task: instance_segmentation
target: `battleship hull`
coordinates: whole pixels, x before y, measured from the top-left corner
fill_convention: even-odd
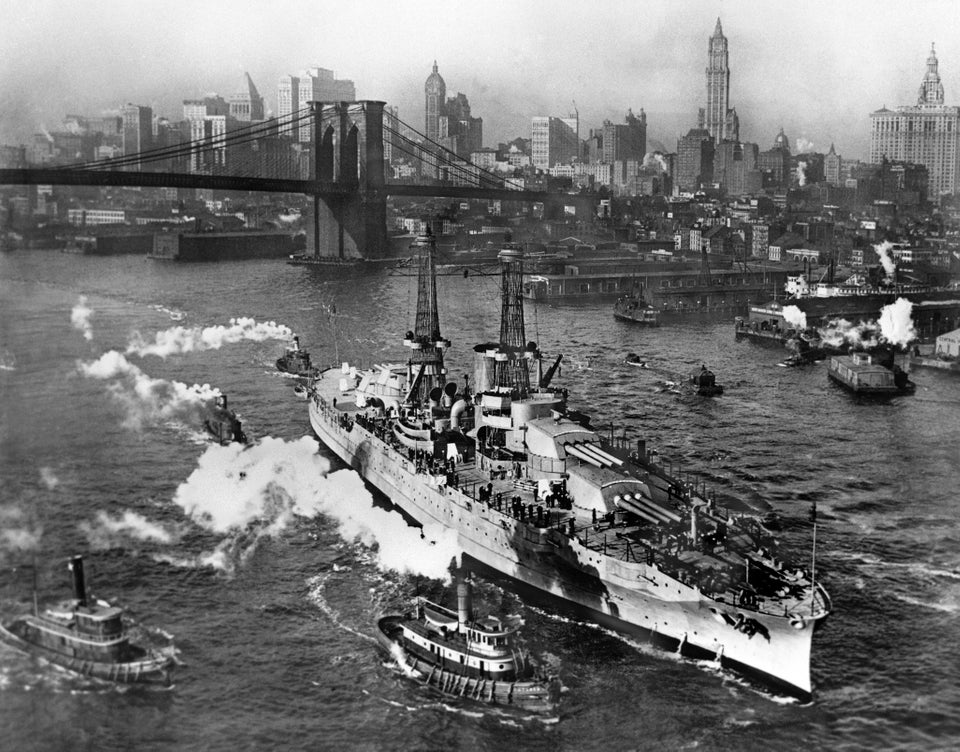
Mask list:
[[[433,524],[455,529],[464,555],[497,573],[559,601],[586,617],[622,632],[652,636],[654,641],[691,656],[708,657],[790,695],[806,700],[812,695],[809,666],[813,631],[819,620],[793,614],[774,615],[757,610],[740,610],[736,605],[704,596],[696,587],[678,582],[654,565],[611,557],[556,529],[532,527],[418,471],[414,463],[337,408],[339,372],[326,371],[315,383],[309,406],[310,422],[318,439],[414,520],[423,525]],[[827,594],[818,588],[819,597],[826,602]]]

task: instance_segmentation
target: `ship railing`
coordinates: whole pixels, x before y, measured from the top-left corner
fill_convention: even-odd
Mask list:
[[[128,630],[124,629],[119,632],[108,635],[81,632],[68,626],[49,622],[45,620],[31,620],[31,623],[36,627],[48,632],[66,637],[72,640],[77,640],[94,643],[102,643],[104,644],[118,642],[127,639],[129,636]]]

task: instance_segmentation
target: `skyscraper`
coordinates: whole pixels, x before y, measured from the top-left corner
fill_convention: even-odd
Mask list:
[[[547,116],[534,116],[531,122],[531,145],[532,163],[535,168],[542,170],[546,170],[558,164],[567,164],[579,156],[579,147],[576,134],[565,119]]]
[[[704,114],[704,122],[698,126],[708,131],[716,143],[726,140],[739,141],[739,123],[735,109],[729,108],[729,91],[730,75],[727,38],[723,35],[720,19],[718,18],[714,33],[708,40],[708,65],[706,69],[707,85],[707,104]]]
[[[908,162],[926,166],[929,175],[928,194],[932,198],[944,193],[956,193],[960,188],[960,107],[944,105],[944,91],[938,71],[938,61],[932,45],[926,71],[919,90],[916,106],[900,106],[894,111],[883,108],[871,114],[871,133],[870,162],[880,164],[884,158],[893,161]]]
[[[128,103],[120,108],[120,113],[122,120],[122,146],[124,155],[130,155],[144,152],[152,147],[152,108],[145,106],[132,105]],[[128,168],[138,170],[142,167],[138,162],[136,166],[132,165]]]
[[[609,164],[619,161],[633,160],[642,162],[646,153],[646,116],[642,108],[639,117],[635,116],[630,108],[626,116],[624,124],[614,124],[608,120],[604,122],[602,132],[602,161]]]
[[[692,129],[684,136],[678,140],[677,149],[677,165],[674,182],[677,189],[687,191],[696,191],[702,184],[711,182],[713,177],[714,144],[709,133],[704,129]]]
[[[264,102],[252,80],[249,73],[245,73],[243,82],[237,91],[229,97],[229,115],[239,122],[255,122],[264,120]]]
[[[437,62],[434,61],[433,68],[425,83],[425,133],[428,138],[438,143],[441,137],[440,128],[440,119],[443,114],[446,100],[446,88],[444,80],[438,72]]]

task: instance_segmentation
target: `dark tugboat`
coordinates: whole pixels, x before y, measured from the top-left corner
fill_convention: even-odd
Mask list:
[[[214,404],[205,406],[207,413],[204,418],[203,424],[205,429],[222,445],[228,444],[232,442],[247,443],[247,437],[243,431],[241,421],[237,418],[236,413],[227,407],[228,401],[226,395],[220,395],[215,398]]]
[[[642,286],[638,286],[633,293],[620,297],[614,305],[613,311],[615,318],[646,326],[660,326],[660,312],[644,299]]]
[[[916,386],[908,377],[907,373],[894,363],[893,349],[880,348],[872,353],[862,352],[853,352],[846,356],[837,355],[831,357],[828,368],[828,375],[831,380],[858,395],[883,397],[914,393]]]
[[[124,623],[123,610],[87,596],[85,585],[82,558],[75,555],[67,565],[73,574],[74,598],[42,612],[35,606],[35,613],[18,617],[9,623],[0,625],[0,641],[81,674],[102,679],[124,683],[161,683],[169,685],[174,665],[174,656],[132,644]]]
[[[319,370],[312,366],[310,356],[308,351],[300,347],[299,337],[295,335],[293,338],[293,344],[286,348],[284,355],[277,359],[276,364],[277,369],[283,372],[302,377],[311,377],[316,375]]]
[[[531,712],[552,712],[558,704],[561,685],[557,677],[540,675],[531,666],[526,655],[516,644],[517,623],[507,623],[495,617],[474,618],[472,613],[470,587],[466,581],[459,581],[457,588],[458,610],[454,611],[418,597],[416,613],[401,615],[386,615],[379,619],[377,636],[380,643],[401,666],[417,680],[447,695],[500,705],[518,707]]]
[[[696,392],[701,396],[716,396],[723,393],[723,386],[716,383],[715,374],[704,365],[702,365],[699,371],[695,371],[690,377],[690,381],[696,388]]]

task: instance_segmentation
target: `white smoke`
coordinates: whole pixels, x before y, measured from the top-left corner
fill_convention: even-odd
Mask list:
[[[302,215],[299,213],[293,213],[289,214],[281,214],[277,216],[278,221],[284,224],[292,224],[297,222],[302,219]]]
[[[108,351],[95,361],[78,363],[79,372],[88,377],[112,381],[108,388],[113,396],[127,409],[126,426],[138,430],[145,424],[154,424],[169,420],[179,420],[193,424],[197,424],[209,409],[209,405],[221,392],[207,384],[188,386],[180,382],[152,378],[136,366],[128,362],[122,353],[115,351]]]
[[[90,318],[93,312],[87,305],[87,300],[86,296],[80,296],[78,303],[73,308],[71,312],[71,322],[74,327],[83,333],[84,338],[88,340],[92,340],[93,336]]]
[[[15,506],[0,506],[0,558],[5,554],[38,550],[42,531],[38,526],[29,523],[23,510]]]
[[[41,479],[48,490],[52,490],[59,485],[59,480],[53,471],[48,467],[45,466],[40,468]]]
[[[799,161],[797,164],[797,173],[798,185],[802,187],[806,184],[806,174],[807,163],[803,161]]]
[[[197,327],[189,328],[178,326],[156,333],[153,343],[147,343],[139,332],[135,332],[131,337],[126,353],[142,356],[156,355],[162,358],[175,354],[221,348],[224,344],[235,343],[243,340],[262,341],[269,339],[289,340],[294,333],[288,326],[271,322],[258,323],[252,318],[243,317],[230,319],[229,326],[216,325],[204,328]]]
[[[887,240],[877,245],[874,245],[874,250],[878,255],[881,263],[887,276],[891,278],[895,275],[896,263],[890,252],[893,247],[892,243]]]
[[[813,142],[803,137],[796,138],[796,147],[795,154],[805,154],[812,153],[815,146]]]
[[[662,153],[656,151],[654,152],[650,152],[645,155],[642,165],[643,168],[657,167],[661,172],[668,173],[669,171],[669,167]]]
[[[893,303],[885,306],[881,309],[880,324],[883,339],[896,346],[905,346],[917,337],[911,316],[913,304],[910,300],[899,298]]]
[[[783,306],[782,313],[784,318],[787,323],[799,330],[807,329],[806,314],[795,305]]]
[[[211,445],[198,461],[198,466],[177,490],[173,500],[194,521],[213,533],[227,536],[205,560],[209,565],[229,568],[231,561],[245,559],[263,536],[277,534],[288,528],[296,517],[313,517],[319,513],[336,521],[339,535],[349,541],[376,549],[379,567],[411,572],[448,581],[450,561],[460,555],[456,532],[441,526],[409,527],[401,515],[372,506],[371,496],[357,472],[347,469],[331,473],[329,462],[318,453],[314,439],[306,436],[296,441],[268,438],[250,447]]]
[[[161,526],[149,521],[141,515],[128,510],[119,516],[113,517],[101,510],[97,515],[95,522],[82,522],[79,527],[86,536],[91,547],[95,550],[105,550],[124,546],[130,541],[146,541],[167,544],[173,541],[173,536]]]
[[[824,345],[834,347],[848,346],[853,349],[867,349],[875,347],[879,344],[879,335],[877,323],[871,321],[854,324],[844,319],[833,319],[825,326],[819,329],[819,334]]]

